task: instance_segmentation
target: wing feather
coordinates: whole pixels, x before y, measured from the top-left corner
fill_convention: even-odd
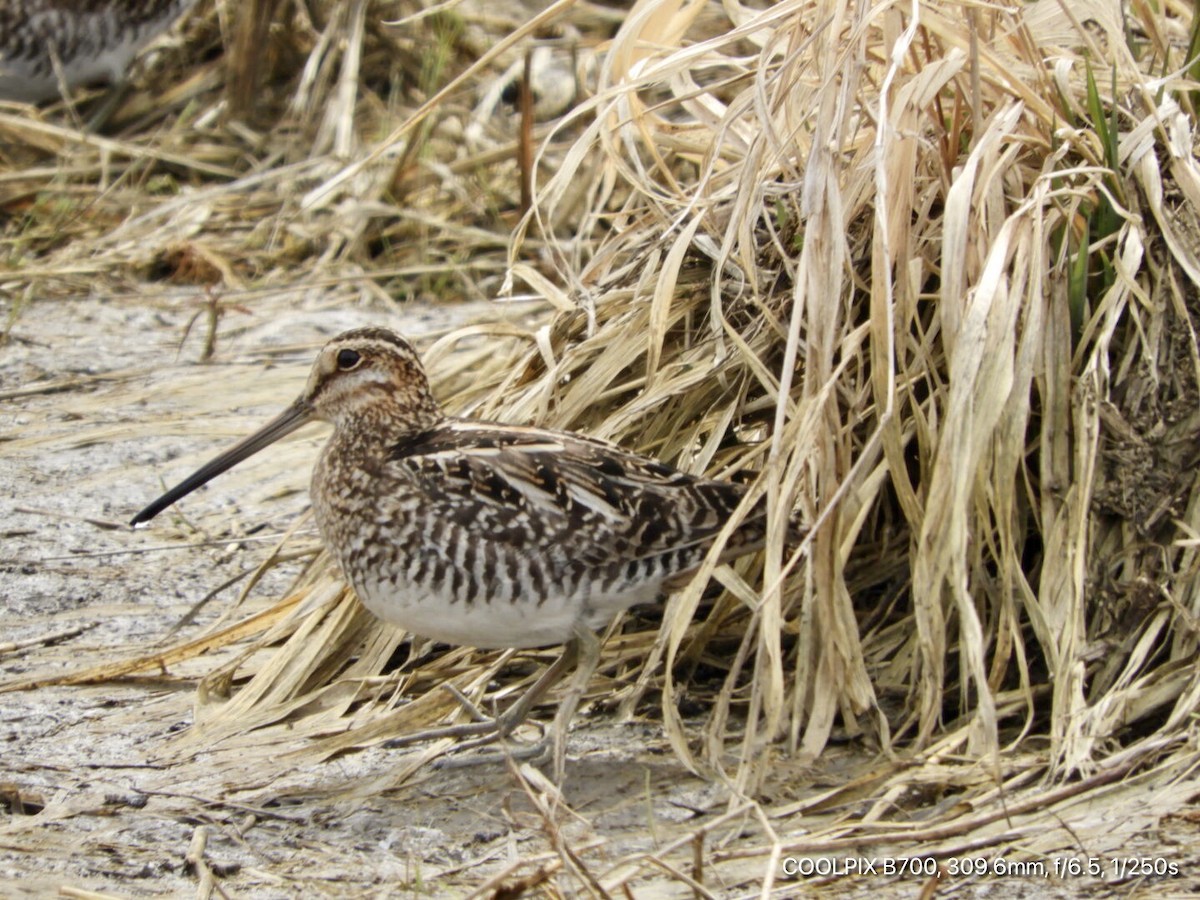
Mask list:
[[[739,484],[696,477],[603,441],[555,431],[449,419],[429,433],[393,449],[387,466],[420,488],[425,502],[438,508],[438,514],[486,540],[505,543],[541,553],[570,552],[577,561],[596,567],[638,560],[711,542],[737,505],[746,490]]]

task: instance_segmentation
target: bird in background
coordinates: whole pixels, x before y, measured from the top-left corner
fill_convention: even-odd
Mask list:
[[[449,726],[398,739],[392,745],[446,737],[482,736],[465,747],[505,738],[573,664],[578,669],[554,721],[555,775],[563,777],[566,730],[599,659],[598,630],[629,607],[652,601],[689,580],[748,491],[746,485],[687,474],[661,462],[576,433],[446,416],[435,400],[419,356],[407,340],[385,328],[361,328],[331,339],[319,353],[303,392],[281,415],[207,464],[138,513],[131,524],[144,523],[206,482],[314,418],[334,425],[311,477],[313,513],[325,544],[363,604],[380,619],[428,639],[480,648],[538,648],[565,643],[564,652],[517,702],[496,719]],[[761,549],[766,538],[766,513],[761,503],[747,514],[720,551],[723,562]],[[528,755],[549,756],[545,740]]]
[[[163,32],[194,4],[196,0],[0,0],[0,99],[31,103],[43,103],[79,86],[100,82],[118,84],[123,81],[132,58],[152,39]]]

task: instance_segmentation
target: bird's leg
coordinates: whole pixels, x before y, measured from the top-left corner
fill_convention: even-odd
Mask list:
[[[565,646],[562,654],[538,679],[517,702],[493,721],[494,733],[466,743],[454,749],[459,751],[472,749],[504,738],[529,717],[531,711],[541,700],[549,689],[561,679],[567,670],[579,660],[580,650],[578,637],[573,637]],[[439,763],[440,767],[451,768],[495,762],[510,758],[539,762],[548,757],[549,742],[544,738],[535,744],[497,754],[486,754],[466,759],[444,760]]]
[[[550,688],[559,681],[570,667],[576,664],[581,655],[577,636],[573,636],[564,647],[563,653],[537,680],[516,703],[497,719],[499,736],[504,737],[522,723]]]
[[[388,749],[447,738],[481,737],[456,749],[467,749],[493,742],[506,736],[525,720],[532,709],[575,661],[579,652],[574,637],[565,647],[563,653],[511,707],[498,717],[479,720],[479,710],[456,690],[451,690],[476,721],[427,730],[391,739],[384,744]]]
[[[583,625],[577,625],[570,646],[574,647],[576,659],[576,669],[569,686],[552,723],[554,778],[555,784],[562,785],[565,775],[566,743],[570,725],[589,683],[599,664],[600,652],[600,642],[595,632]]]
[[[503,737],[523,721],[548,690],[557,682],[571,665],[577,666],[571,682],[555,716],[549,735],[535,744],[506,752],[485,754],[464,759],[441,760],[439,767],[450,768],[502,761],[508,758],[530,760],[536,765],[553,759],[555,783],[562,785],[565,775],[565,753],[570,724],[599,662],[600,641],[593,631],[581,625],[577,627],[559,660],[547,670],[516,704],[497,719],[497,734],[467,743],[455,750],[470,749]]]
[[[468,713],[474,722],[487,722],[492,720],[482,712],[478,708],[463,692],[450,682],[443,682],[440,687],[450,693],[459,704],[462,709]]]
[[[459,759],[440,761],[438,766],[448,768],[502,761],[509,758],[531,759],[538,763],[553,758],[555,782],[561,784],[565,774],[566,743],[570,725],[599,661],[601,645],[596,634],[585,626],[579,625],[565,646],[562,654],[512,706],[494,719],[478,720],[480,714],[476,707],[456,690],[450,688],[462,705],[477,721],[428,730],[388,741],[385,746],[391,748],[446,738],[475,738],[453,749],[459,751],[472,749],[503,739],[527,719],[531,711],[572,665],[576,668],[567,691],[554,718],[549,736],[530,746],[504,752]]]

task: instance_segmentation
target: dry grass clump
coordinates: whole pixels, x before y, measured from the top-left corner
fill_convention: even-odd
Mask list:
[[[1195,159],[1196,85],[1186,66],[1195,32],[1182,5],[1135,5],[1123,21],[1105,4],[1051,2],[985,8],[946,0],[909,5],[784,2],[770,5],[636,2],[610,37],[584,10],[582,47],[595,58],[595,82],[569,113],[539,133],[535,207],[516,218],[515,140],[474,119],[453,90],[423,107],[389,78],[409,80],[428,21],[468,13],[439,12],[398,33],[381,27],[375,5],[338,3],[328,22],[274,38],[298,54],[290,78],[276,60],[270,112],[295,130],[283,143],[227,117],[221,135],[247,141],[207,152],[225,100],[210,91],[170,127],[115,145],[73,134],[86,153],[132,160],[106,197],[119,207],[142,167],[189,185],[91,242],[90,266],[164,253],[167,221],[237,299],[292,273],[371,282],[373,293],[426,296],[533,292],[558,311],[542,329],[496,356],[473,345],[470,389],[454,402],[476,415],[589,431],[699,471],[750,479],[771,510],[772,538],[760,559],[737,569],[707,566],[656,623],[634,623],[610,641],[594,693],[632,711],[657,687],[668,736],[681,760],[726,772],[741,790],[760,790],[782,752],[816,759],[834,735],[857,737],[907,761],[871,783],[870,821],[902,820],[930,777],[982,805],[1041,776],[1090,776],[1098,786],[1154,761],[1166,780],[1194,753],[1197,675],[1196,480],[1200,167]],[[288,599],[305,613],[276,617],[247,652],[204,682],[206,702],[249,675],[231,699],[204,703],[186,750],[251,735],[259,754],[308,734],[323,755],[463,713],[436,685],[447,680],[478,701],[513,656],[456,650],[396,662],[402,639],[362,613],[321,560]],[[685,731],[678,708],[683,692],[708,711],[701,741]],[[5,117],[0,127],[51,143],[68,140],[44,123]],[[797,510],[812,528],[800,547],[785,542],[786,521]],[[536,672],[527,668],[500,693],[515,694]],[[715,600],[704,595],[711,576],[727,589]],[[431,350],[437,363],[457,336]]]
[[[944,746],[978,759],[1044,738],[1052,772],[1090,772],[1115,750],[1185,739],[1199,684],[1190,662],[1194,650],[1190,448],[1196,436],[1195,235],[1192,100],[1186,78],[1152,76],[1182,66],[1187,25],[1170,14],[1128,24],[1091,8],[1081,30],[1068,5],[981,13],[952,3],[864,10],[786,2],[761,11],[737,7],[727,29],[693,41],[690,30],[703,5],[637,4],[601,59],[597,92],[562,124],[585,129],[561,163],[547,168],[532,222],[578,310],[565,314],[482,411],[590,430],[699,469],[751,473],[770,500],[776,528],[760,574],[721,574],[731,593],[698,621],[703,576],[674,601],[641,677],[663,665],[664,712],[677,752],[691,759],[674,712],[673,664],[702,658],[717,679],[706,745],[708,762],[720,765],[735,733],[742,784],[758,784],[775,740],[815,756],[835,729],[873,732],[886,748]],[[576,196],[586,184],[588,215],[570,240],[560,239],[556,214]],[[782,543],[783,522],[798,508],[815,526],[799,557]]]

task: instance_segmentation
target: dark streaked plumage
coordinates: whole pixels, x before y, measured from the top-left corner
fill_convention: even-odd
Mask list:
[[[483,648],[524,648],[569,643],[563,663],[581,653],[581,678],[595,665],[595,633],[623,609],[653,599],[696,570],[744,494],[744,486],[689,475],[656,461],[578,434],[447,417],[434,401],[422,366],[410,343],[384,328],[352,330],[330,341],[319,353],[303,394],[280,416],[137,514],[132,524],[144,522],[206,481],[313,418],[331,422],[335,427],[311,478],[314,514],[323,537],[362,602],[378,617],[429,638]],[[729,559],[756,550],[763,542],[766,515],[757,510],[733,535],[723,553]],[[528,696],[520,715],[537,699]]]
[[[134,55],[151,39],[168,28],[196,0],[0,0],[0,99],[37,103],[60,95],[56,61],[69,88],[93,82],[121,82]]]

